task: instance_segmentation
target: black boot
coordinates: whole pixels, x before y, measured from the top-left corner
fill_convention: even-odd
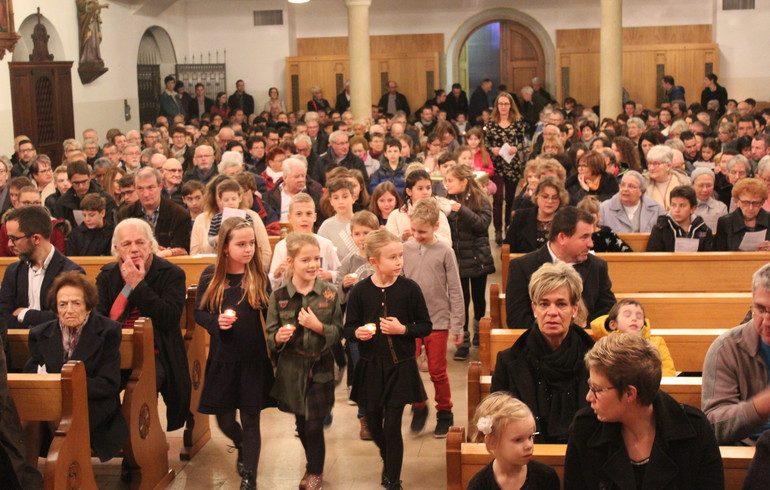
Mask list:
[[[238,474],[243,478],[245,471],[243,463],[242,450],[242,443],[238,442],[231,446],[228,446],[228,452],[237,451],[237,458],[236,469]]]
[[[254,473],[249,471],[244,470],[241,483],[240,490],[256,490],[257,486],[256,485],[256,477]]]

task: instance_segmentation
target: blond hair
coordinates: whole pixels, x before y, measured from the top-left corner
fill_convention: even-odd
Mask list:
[[[637,389],[637,398],[639,405],[648,406],[652,404],[659,390],[662,372],[662,365],[659,351],[651,342],[639,335],[627,333],[617,333],[600,338],[585,356],[586,369],[597,371],[604,375],[615,389],[616,397],[621,398],[631,385]]]
[[[416,203],[415,203],[409,214],[411,222],[418,222],[433,226],[439,222],[439,215],[440,211],[436,199],[422,199]]]
[[[375,214],[367,210],[362,210],[355,213],[351,219],[350,225],[351,230],[353,226],[361,226],[369,228],[372,230],[376,230],[379,229],[379,220]]]
[[[477,406],[471,428],[472,432],[471,440],[477,442],[483,441],[485,435],[500,436],[507,423],[513,420],[525,420],[529,418],[534,418],[532,412],[526,404],[515,398],[510,393],[503,391],[498,391],[486,396]],[[482,421],[482,426],[487,425],[491,421],[491,432],[484,434],[479,428],[479,421]]]
[[[290,199],[289,206],[289,213],[291,214],[293,210],[295,204],[304,203],[312,204],[315,211],[315,202],[311,196],[306,193],[301,192],[296,194]]]
[[[286,239],[286,244],[287,256],[293,259],[305,245],[312,245],[320,250],[320,246],[317,239],[312,234],[304,233],[290,233]]]
[[[368,259],[369,258],[377,257],[381,249],[388,245],[390,243],[395,242],[402,243],[401,239],[392,233],[386,230],[375,230],[367,235],[364,244],[364,251]]]
[[[532,276],[529,283],[529,294],[532,302],[536,303],[547,294],[559,288],[566,287],[570,293],[570,301],[571,305],[577,305],[580,301],[583,289],[582,279],[572,266],[561,262],[557,263],[544,263]]]

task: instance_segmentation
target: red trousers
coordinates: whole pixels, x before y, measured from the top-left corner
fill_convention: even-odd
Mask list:
[[[436,411],[441,410],[451,412],[453,405],[451,399],[451,392],[449,380],[447,372],[447,345],[449,334],[448,330],[434,330],[428,337],[416,339],[416,355],[419,356],[421,347],[424,345],[429,370],[430,378],[434,386],[435,391]],[[427,403],[417,403],[412,406],[418,408],[424,407]]]

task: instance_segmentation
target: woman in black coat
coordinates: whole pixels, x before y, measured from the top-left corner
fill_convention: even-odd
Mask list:
[[[606,172],[606,160],[602,154],[596,151],[590,151],[583,154],[578,162],[577,174],[574,175],[567,179],[566,188],[570,194],[572,203],[575,204],[588,195],[594,195],[601,201],[607,200],[619,192],[619,185],[617,179]]]
[[[765,231],[764,241],[760,243],[759,250],[766,251],[770,250],[770,214],[761,207],[767,199],[768,195],[767,187],[761,180],[753,178],[741,180],[735,184],[732,190],[732,197],[738,206],[734,211],[723,216],[718,219],[714,245],[714,251],[740,251],[745,232]]]
[[[106,461],[116,455],[129,435],[127,423],[122,415],[119,396],[120,388],[120,348],[122,333],[120,324],[102,316],[94,311],[98,301],[96,288],[91,281],[78,271],[64,272],[54,282],[49,293],[49,303],[57,314],[58,318],[30,329],[29,338],[30,357],[24,367],[25,373],[60,373],[66,360],[79,360],[85,364],[91,446],[101,461]],[[65,352],[64,343],[71,346]]]
[[[531,199],[536,207],[518,209],[513,215],[505,237],[504,243],[509,244],[511,253],[527,253],[536,250],[546,243],[550,230],[551,220],[561,206],[569,204],[569,195],[560,181],[553,177],[543,177],[535,188]]]
[[[532,276],[529,285],[529,293],[538,328],[530,328],[509,348],[498,354],[495,370],[492,376],[491,392],[506,391],[527,404],[535,417],[539,433],[535,438],[536,443],[566,443],[569,426],[576,412],[587,405],[586,399],[588,375],[582,358],[593,345],[593,341],[584,330],[572,323],[578,311],[583,288],[581,276],[571,266],[561,263],[544,263]]]
[[[603,337],[585,357],[590,374],[588,400],[591,405],[578,412],[570,429],[564,472],[564,489],[721,489],[725,487],[721,455],[710,423],[700,410],[679,403],[659,389],[661,377],[661,360],[655,346],[638,335],[624,333]]]

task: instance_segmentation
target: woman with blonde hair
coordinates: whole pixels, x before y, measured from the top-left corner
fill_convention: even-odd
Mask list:
[[[495,175],[491,178],[497,187],[493,200],[493,219],[495,230],[495,239],[498,244],[502,243],[504,227],[508,221],[516,191],[516,186],[523,173],[523,163],[526,159],[524,153],[528,150],[527,143],[527,136],[528,125],[519,112],[512,96],[506,92],[501,92],[496,98],[490,122],[485,127],[485,145],[487,150],[491,155],[495,170]]]

